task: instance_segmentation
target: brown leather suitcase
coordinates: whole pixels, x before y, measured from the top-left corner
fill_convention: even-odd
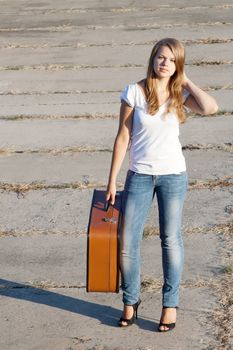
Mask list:
[[[119,257],[121,214],[121,204],[122,192],[117,192],[115,202],[113,206],[106,202],[105,197],[105,191],[95,189],[93,195],[88,227],[87,240],[87,283],[86,288],[87,292],[119,292]]]

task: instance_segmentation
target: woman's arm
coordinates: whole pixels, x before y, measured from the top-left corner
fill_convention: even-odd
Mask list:
[[[132,124],[133,108],[129,106],[124,100],[121,104],[120,113],[119,129],[115,141],[113,151],[111,166],[109,177],[106,194],[106,201],[110,200],[110,203],[113,205],[115,201],[116,187],[116,179],[121,166],[125,156],[129,143],[130,139]]]
[[[187,108],[191,109],[194,112],[203,115],[207,115],[216,113],[218,110],[218,106],[214,98],[205,92],[197,86],[184,74],[184,77],[183,86],[190,94],[187,98],[184,104]]]

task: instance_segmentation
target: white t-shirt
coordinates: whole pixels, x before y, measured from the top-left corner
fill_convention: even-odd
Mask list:
[[[140,87],[137,83],[126,85],[122,92],[120,98],[126,102],[130,106],[134,108],[133,123],[129,156],[129,169],[135,172],[151,175],[155,175],[178,174],[186,170],[185,158],[182,153],[182,148],[179,139],[179,121],[176,112],[167,113],[168,100],[158,108],[160,109],[153,115],[148,114],[147,109],[147,103]],[[185,89],[183,95],[185,100],[189,94]]]

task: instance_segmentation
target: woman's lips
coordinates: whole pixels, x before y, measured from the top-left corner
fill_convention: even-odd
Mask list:
[[[164,72],[168,72],[168,70],[166,68],[160,67],[160,70]]]

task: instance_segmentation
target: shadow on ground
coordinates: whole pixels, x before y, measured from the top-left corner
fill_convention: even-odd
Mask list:
[[[119,310],[110,306],[103,305],[89,301],[85,301],[80,299],[60,294],[43,289],[34,287],[29,285],[3,279],[0,279],[0,295],[15,299],[24,300],[35,303],[41,304],[60,309],[85,316],[95,319],[99,320],[101,323],[111,327],[117,327],[117,323],[121,315],[121,310]],[[148,320],[140,317],[137,323],[140,328],[154,332],[158,325],[153,321]]]

